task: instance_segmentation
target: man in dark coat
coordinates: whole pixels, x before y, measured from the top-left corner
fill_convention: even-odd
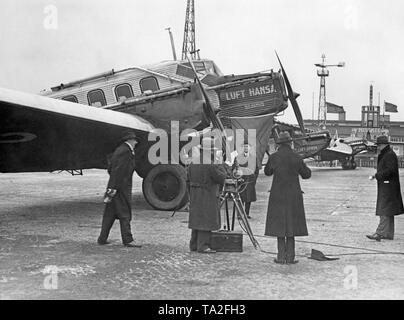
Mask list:
[[[138,142],[135,134],[131,132],[124,135],[121,142],[112,155],[108,168],[109,178],[104,200],[105,206],[100,236],[97,243],[101,245],[108,244],[107,240],[115,219],[119,219],[120,223],[121,235],[123,244],[128,247],[140,247],[139,245],[135,245],[131,231],[131,226],[130,224],[132,216],[131,207],[132,183],[132,178],[135,167],[135,147]]]
[[[251,146],[247,143],[243,145],[244,150],[242,155],[243,161],[238,161],[239,166],[243,173],[243,178],[245,185],[241,193],[240,192],[240,197],[244,205],[246,214],[248,218],[251,218],[250,213],[251,202],[255,202],[257,200],[256,195],[256,183],[259,172],[260,167],[257,161],[256,156],[251,150]]]
[[[265,235],[277,237],[278,247],[278,253],[277,257],[274,261],[281,264],[291,264],[299,262],[295,258],[295,236],[308,236],[302,192],[299,180],[299,174],[303,179],[307,179],[311,177],[311,171],[305,164],[300,156],[295,153],[291,148],[291,138],[288,132],[281,132],[278,139],[279,149],[270,156],[264,170],[265,174],[268,176],[274,175],[269,198]]]
[[[402,214],[404,211],[400,187],[398,164],[398,160],[394,151],[390,148],[387,136],[379,136],[376,141],[379,153],[377,163],[377,172],[371,179],[377,179],[377,194],[376,215],[380,216],[380,222],[376,232],[372,235],[367,235],[367,238],[378,241],[385,239],[393,240],[394,236],[394,216]]]
[[[220,208],[219,209],[220,186],[224,183],[227,173],[224,165],[218,164],[213,164],[215,148],[208,150],[201,148],[201,153],[202,163],[192,163],[188,166],[187,175],[187,182],[190,200],[189,211],[189,223],[188,225],[191,230],[190,250],[205,253],[216,253],[210,247],[210,241],[211,231],[220,229],[221,225]]]

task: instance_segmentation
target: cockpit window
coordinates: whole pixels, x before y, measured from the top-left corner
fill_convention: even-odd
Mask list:
[[[197,72],[204,72],[206,71],[204,62],[202,61],[193,61],[193,63]],[[188,63],[187,66],[190,66]]]
[[[206,61],[205,64],[205,66],[207,73],[212,75],[219,76],[223,76],[222,72],[220,70],[217,66],[213,61]]]
[[[213,61],[193,61],[193,63],[198,74],[202,75],[200,76],[206,75],[210,75],[218,77],[223,75],[216,65]],[[194,75],[191,67],[189,63],[182,63],[177,66],[177,74],[188,78],[194,78]]]

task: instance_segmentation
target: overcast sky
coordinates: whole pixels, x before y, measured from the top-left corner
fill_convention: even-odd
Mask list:
[[[314,92],[314,114],[317,119],[319,83],[314,64],[321,62],[321,54],[326,54],[326,63],[335,64],[343,60],[346,64],[345,68],[329,68],[330,76],[327,80],[327,101],[344,106],[347,113],[347,119],[360,120],[361,106],[369,103],[369,85],[374,84],[374,104],[378,103],[378,92],[382,99],[398,105],[399,113],[391,113],[392,120],[404,120],[404,1],[400,0],[195,0],[196,30],[196,45],[200,50],[201,57],[213,59],[224,74],[239,74],[279,68],[274,51],[279,54],[295,91],[300,93],[299,102],[304,118],[312,118]],[[0,86],[35,93],[51,86],[109,70],[153,63],[172,58],[170,42],[166,27],[171,27],[178,55],[181,56],[186,0],[24,0],[0,0]],[[280,121],[296,122],[290,107]],[[55,8],[58,17],[55,22]]]

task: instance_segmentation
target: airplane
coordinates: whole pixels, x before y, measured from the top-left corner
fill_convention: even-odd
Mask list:
[[[303,159],[313,159],[318,162],[325,161],[332,162],[330,161],[338,160],[341,164],[342,169],[347,170],[352,170],[356,169],[357,165],[355,161],[355,156],[359,154],[370,153],[376,153],[376,144],[368,140],[348,137],[346,138],[339,138],[337,132],[332,139],[327,131],[316,131],[305,128],[306,132],[311,132],[313,138],[317,135],[323,135],[327,138],[315,140],[310,144],[308,144],[306,139],[301,139],[302,135],[300,127],[275,120],[272,129],[272,136],[275,140],[280,131],[288,131],[294,139],[293,148]]]
[[[166,61],[156,64],[115,71],[113,70],[56,86],[38,95],[34,95],[0,88],[0,173],[68,171],[73,174],[82,174],[83,169],[98,168],[107,169],[107,156],[112,153],[121,135],[128,129],[134,130],[141,140],[136,151],[136,172],[143,179],[142,192],[147,202],[154,208],[160,210],[175,210],[184,206],[188,200],[185,180],[186,172],[184,162],[177,160],[178,152],[174,147],[172,122],[178,122],[178,132],[188,129],[202,130],[210,127],[212,123],[236,119],[253,119],[247,127],[253,129],[262,124],[257,118],[265,119],[265,126],[270,127],[274,116],[287,108],[289,99],[298,118],[301,119],[295,95],[284,70],[277,72],[272,71],[241,75],[223,75],[213,61],[208,59],[181,61]],[[156,141],[150,141],[150,136],[155,133],[157,128],[166,132],[169,140],[168,148],[169,162],[161,164],[151,163],[148,154]],[[306,134],[301,140],[309,143],[327,138],[323,135]],[[260,148],[266,148],[270,136],[262,136]],[[188,141],[179,141],[179,149]],[[213,112],[206,111],[208,105]]]
[[[341,162],[341,166],[343,170],[352,170],[356,169],[357,165],[355,161],[355,157],[356,155],[368,152],[372,153],[376,153],[376,145],[372,142],[365,139],[340,138],[339,138],[336,135],[330,143],[329,147],[320,151],[317,156],[316,161],[332,161],[337,160]]]

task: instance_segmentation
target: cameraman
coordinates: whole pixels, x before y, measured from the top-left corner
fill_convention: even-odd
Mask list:
[[[187,174],[187,184],[190,198],[189,215],[189,227],[191,230],[190,250],[202,253],[214,253],[217,251],[210,249],[210,241],[211,231],[220,229],[221,225],[220,209],[219,207],[220,187],[224,182],[227,175],[225,164],[217,164],[216,153],[218,149],[214,147],[213,140],[209,138],[204,138],[200,147],[201,156],[193,161],[188,167]]]

